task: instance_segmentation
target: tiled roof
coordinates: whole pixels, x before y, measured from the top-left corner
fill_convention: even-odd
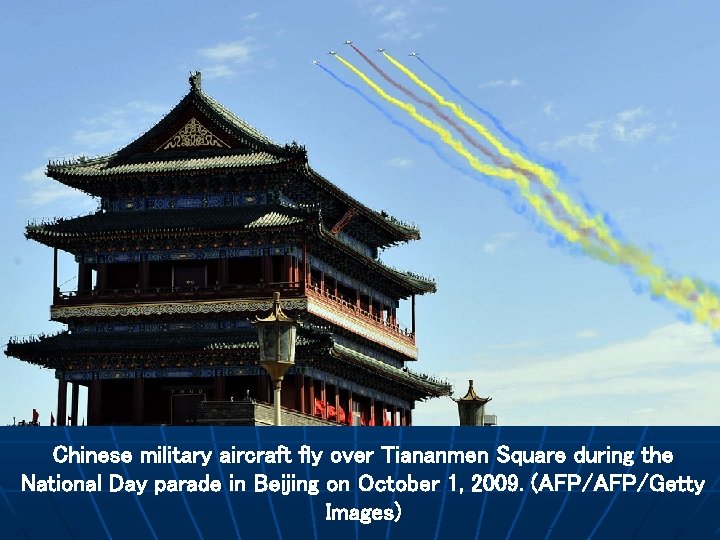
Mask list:
[[[249,153],[227,154],[205,157],[190,158],[186,157],[169,158],[160,154],[151,156],[155,158],[143,161],[114,164],[115,155],[106,156],[94,159],[79,159],[71,162],[51,164],[48,167],[48,176],[69,176],[104,177],[128,174],[141,174],[228,169],[235,169],[278,165],[288,160],[266,152]]]
[[[223,356],[230,353],[236,360],[249,359],[256,360],[258,344],[256,331],[217,331],[171,331],[159,333],[121,333],[111,332],[89,333],[76,333],[62,332],[58,334],[10,341],[7,345],[6,354],[43,366],[53,368],[63,368],[66,362],[83,361],[108,355],[119,360],[144,358],[155,362],[158,355],[167,354]],[[449,395],[452,389],[449,383],[428,376],[397,368],[362,353],[336,343],[329,344],[326,337],[312,333],[302,332],[298,337],[298,352],[300,361],[306,353],[314,360],[321,354],[327,361],[336,362],[341,360],[365,371],[397,381],[431,396]],[[319,350],[329,351],[331,355],[319,353]]]
[[[33,337],[9,341],[5,354],[39,365],[52,368],[63,368],[66,362],[83,362],[87,359],[108,356],[118,360],[143,358],[147,360],[156,361],[165,355],[230,357],[240,360],[249,360],[256,361],[258,345],[256,331],[222,330],[209,330],[203,331],[184,330],[161,332],[121,332],[73,333],[65,331],[54,335]],[[299,335],[297,341],[299,355],[303,353],[303,348],[310,347],[314,349],[323,342],[312,336]]]
[[[398,282],[402,283],[409,288],[412,293],[416,294],[433,293],[437,292],[437,284],[433,279],[415,274],[415,273],[399,270],[388,265],[377,259],[373,259],[363,256],[360,260],[366,264],[385,273]],[[321,237],[326,241],[348,252],[362,255],[351,244],[344,242],[339,238],[324,229],[321,229]]]
[[[138,212],[112,212],[98,213],[71,219],[59,219],[53,222],[29,225],[26,233],[28,237],[37,239],[48,236],[98,235],[104,233],[115,233],[135,231],[151,232],[156,230],[201,231],[252,229],[284,227],[302,223],[310,216],[305,210],[275,205],[249,205],[241,207],[159,210],[150,210]]]
[[[406,384],[413,387],[421,389],[436,397],[448,395],[452,394],[452,387],[448,382],[439,380],[424,374],[418,374],[405,369],[400,369],[381,361],[342,345],[334,343],[331,350],[331,354],[354,364],[370,370]]]
[[[383,247],[420,238],[418,227],[398,221],[386,213],[372,210],[336,186],[309,166],[305,149],[295,143],[284,145],[278,144],[204,92],[198,82],[201,78],[196,74],[190,90],[174,108],[145,133],[123,148],[112,154],[95,158],[81,158],[63,162],[53,162],[48,165],[47,174],[67,185],[97,196],[116,196],[124,191],[137,192],[152,190],[153,175],[171,178],[176,182],[205,173],[228,173],[263,170],[270,172],[293,169],[298,176],[288,181],[302,183],[310,188],[305,201],[301,195],[296,201],[305,204],[316,203],[317,195],[313,192],[319,189],[338,202],[331,219],[337,220],[350,207],[359,210],[359,217],[352,221],[347,230],[365,239],[372,245]],[[232,148],[196,147],[182,147],[164,151],[168,136],[191,119],[197,119],[205,128],[210,129]],[[300,193],[308,190],[303,186]],[[188,189],[183,184],[180,189]]]

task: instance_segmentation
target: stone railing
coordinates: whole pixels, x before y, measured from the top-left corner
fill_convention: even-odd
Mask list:
[[[274,409],[272,405],[250,401],[204,401],[197,406],[195,425],[261,426],[266,425],[274,425]],[[337,423],[297,412],[286,408],[281,408],[281,421],[283,426],[339,426]]]

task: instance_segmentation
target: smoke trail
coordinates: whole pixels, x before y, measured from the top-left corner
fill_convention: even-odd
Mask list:
[[[487,117],[494,125],[507,139],[516,144],[522,153],[543,166],[553,171],[567,183],[577,181],[570,176],[564,166],[559,162],[547,160],[529,149],[523,141],[507,129],[499,118],[473,101],[467,96],[445,76],[429,64],[419,55],[415,54],[415,58],[444,83],[455,94],[477,111]],[[623,234],[610,215],[603,213],[603,220],[616,238],[623,238]],[[585,209],[590,215],[599,213],[586,201],[582,193],[578,193]]]
[[[459,132],[465,140],[484,154],[492,159],[495,164],[499,166],[504,166],[505,164],[497,155],[478,141],[468,134],[464,128],[439,108],[431,101],[423,99],[406,87],[392,78],[354,44],[350,44],[351,48],[357,52],[374,70],[390,84],[415,101],[429,108],[438,116],[449,124]]]
[[[384,79],[394,87],[418,103],[427,107],[443,120],[454,128],[466,141],[489,157],[495,165],[500,166],[507,167],[507,164],[496,154],[487,148],[466,132],[464,128],[439,108],[431,101],[426,100],[420,97],[411,90],[395,80],[390,76],[362,51],[355,44],[349,43],[350,47],[354,50]],[[562,210],[556,206],[557,199],[551,194],[545,194],[544,198],[552,208],[553,212],[557,214]],[[511,164],[509,168],[527,176],[531,180],[530,173],[521,170],[516,166]]]
[[[436,155],[445,163],[455,170],[466,176],[475,180],[479,179],[489,186],[498,190],[506,196],[508,204],[513,211],[529,220],[536,231],[546,234],[552,233],[545,222],[535,218],[527,212],[525,205],[518,200],[516,192],[512,189],[512,185],[506,182],[497,180],[495,177],[482,174],[474,169],[464,167],[453,161],[432,141],[423,137],[408,125],[397,119],[384,108],[360,89],[341,78],[321,64],[316,65],[342,86],[354,92],[376,109],[395,126],[399,127],[408,133],[418,142],[431,148]],[[569,248],[572,244],[564,242],[564,247]]]
[[[472,168],[483,174],[514,181],[523,197],[529,202],[537,214],[553,229],[558,232],[569,242],[581,244],[586,252],[602,260],[607,260],[615,256],[592,244],[583,229],[579,231],[568,223],[557,218],[548,205],[544,198],[531,190],[529,181],[527,177],[513,170],[489,165],[480,161],[464,147],[460,141],[456,140],[448,130],[419,114],[413,105],[394,98],[388,94],[354,65],[336,53],[335,58],[357,75],[380,96],[390,103],[402,109],[414,119],[440,136],[441,140],[451,147],[469,163]]]
[[[461,120],[466,123],[487,139],[490,143],[500,154],[509,159],[514,165],[534,174],[559,202],[565,211],[575,219],[579,221],[579,226],[583,229],[594,229],[602,241],[611,244],[615,242],[602,218],[599,214],[594,218],[589,218],[582,207],[572,202],[568,196],[557,188],[557,180],[551,171],[527,159],[523,156],[507,148],[491,133],[483,125],[466,115],[458,105],[447,100],[410,70],[383,50],[383,55],[396,67],[430,95],[441,105],[447,107]]]
[[[446,84],[450,90],[462,99],[480,113],[487,117],[494,125],[505,137],[518,146],[521,152],[554,171],[561,176],[565,176],[565,169],[560,163],[552,162],[538,158],[525,144],[522,140],[507,130],[501,121],[489,111],[478,105],[463,93],[444,76],[426,62],[418,55],[414,55],[427,69]]]
[[[424,145],[429,146],[438,157],[445,163],[457,171],[474,179],[478,178],[476,171],[467,169],[450,160],[442,151],[440,147],[432,141],[423,137],[411,127],[393,116],[387,110],[361,90],[343,79],[321,64],[315,64],[336,81],[358,95],[365,101],[376,109],[395,126],[399,127],[411,135],[415,140]],[[507,196],[512,195],[512,190],[508,184],[494,181],[492,177],[485,175],[480,176],[487,184],[499,189]]]
[[[714,331],[720,330],[720,297],[704,282],[686,277],[676,277],[654,263],[651,256],[632,244],[621,244],[609,235],[604,222],[599,223],[595,220],[587,220],[582,209],[573,203],[566,194],[557,191],[554,185],[555,179],[548,170],[508,150],[482,126],[465,115],[457,105],[446,100],[406,68],[387,54],[382,53],[441,104],[450,107],[457,116],[483,134],[504,155],[517,164],[537,175],[548,189],[555,188],[552,193],[575,218],[581,217],[581,228],[579,232],[570,225],[557,219],[542,197],[530,191],[528,179],[514,171],[484,164],[471,154],[443,128],[419,114],[413,106],[389,95],[350,62],[336,54],[337,59],[357,75],[382,98],[403,110],[414,119],[439,135],[442,140],[467,160],[473,168],[484,174],[493,174],[516,183],[525,197],[540,217],[569,241],[581,245],[588,255],[608,263],[630,267],[636,277],[647,281],[652,298],[664,298],[690,313],[695,321],[706,325]],[[588,239],[587,233],[594,229],[602,245],[598,245]]]

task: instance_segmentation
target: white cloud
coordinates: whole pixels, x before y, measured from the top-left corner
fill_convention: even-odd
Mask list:
[[[516,237],[516,233],[512,232],[502,232],[496,234],[491,237],[491,239],[484,243],[483,248],[484,253],[495,253],[497,249],[505,245]]]
[[[415,40],[423,36],[425,31],[435,26],[434,21],[437,17],[438,10],[429,6],[420,4],[413,0],[394,3],[391,7],[381,2],[361,0],[356,0],[356,4],[363,12],[367,13],[374,22],[383,29],[379,39],[398,42],[402,41]],[[433,22],[420,22],[428,12],[432,12]]]
[[[82,126],[71,134],[72,148],[53,148],[46,154],[50,156],[63,155],[72,160],[72,156],[106,154],[127,144],[156,122],[168,110],[166,106],[144,101],[130,101],[122,106],[104,111],[93,117],[88,117],[81,120]],[[96,204],[94,200],[78,190],[72,189],[45,177],[45,166],[38,166],[21,177],[30,190],[28,195],[22,198],[22,202],[34,207],[46,206],[59,201],[77,201],[81,211],[92,210]]]
[[[222,64],[220,65],[216,65],[203,68],[202,73],[204,78],[210,80],[210,79],[223,78],[232,76],[234,72],[226,65]]]
[[[253,12],[243,17],[243,20],[248,21],[254,20],[258,18],[260,15],[260,13],[258,12]]]
[[[20,178],[30,187],[30,193],[21,201],[33,208],[41,207],[61,200],[76,199],[80,200],[91,201],[84,193],[66,186],[46,177],[45,172],[46,166],[39,166],[25,174]]]
[[[648,116],[648,112],[641,106],[639,107],[619,112],[612,123],[612,133],[614,138],[619,141],[633,144],[641,141],[645,139],[654,132],[657,126],[649,121],[638,125],[639,121]]]
[[[591,151],[596,151],[600,149],[600,147],[597,142],[600,135],[600,133],[596,131],[587,131],[584,132],[565,136],[559,139],[554,143],[553,147],[557,149],[560,148],[568,148],[576,146]]]
[[[558,115],[555,111],[555,106],[553,102],[546,102],[543,107],[543,113],[548,117],[556,120],[560,118]]]
[[[407,18],[407,12],[401,8],[397,8],[381,17],[381,21],[387,23],[397,23],[401,21],[405,21]]]
[[[640,117],[644,116],[646,113],[643,107],[639,106],[634,109],[630,109],[617,113],[616,118],[618,122],[631,122]]]
[[[499,79],[497,80],[490,81],[483,83],[481,83],[478,87],[482,89],[487,88],[497,87],[501,86],[505,84],[505,80]]]
[[[199,49],[198,53],[204,58],[213,62],[210,66],[203,67],[203,74],[207,79],[229,77],[235,74],[238,67],[245,68],[252,62],[254,58],[253,54],[257,49],[254,38],[248,37],[241,40],[221,43],[215,46],[206,48]]]
[[[514,88],[522,85],[522,81],[514,77],[511,79],[498,79],[481,83],[479,84],[479,88],[482,89],[504,87],[510,87]]]
[[[405,168],[409,167],[414,163],[412,159],[400,157],[394,157],[394,158],[387,160],[386,163],[391,166],[399,168]]]
[[[624,110],[617,113],[610,118],[595,120],[587,123],[583,131],[566,135],[560,138],[549,146],[554,149],[576,147],[592,151],[597,151],[601,149],[600,140],[609,139],[626,144],[634,145],[646,140],[659,131],[662,127],[651,120],[651,112],[641,106]],[[667,142],[672,139],[665,134],[661,134],[656,137],[657,142]],[[549,110],[547,104],[544,111],[547,116],[552,110],[552,105]],[[674,129],[675,125],[671,124],[667,129]]]
[[[439,375],[461,382],[456,388],[456,393],[464,392],[464,380],[475,379],[478,392],[494,396],[491,413],[497,413],[502,424],[536,424],[555,425],[602,424],[609,425],[642,424],[659,425],[720,424],[720,347],[714,344],[708,331],[701,326],[676,323],[655,330],[642,337],[584,351],[552,357],[527,355],[523,357],[514,356],[511,361],[497,353],[492,357],[486,352],[474,371],[440,373]],[[453,408],[437,400],[426,407],[427,418],[418,413],[415,418],[421,423],[448,424],[447,416]],[[457,411],[452,423],[457,423]]]
[[[166,107],[153,103],[141,101],[131,101],[123,106],[103,112],[95,117],[82,119],[84,127],[75,131],[72,137],[73,141],[82,148],[83,152],[92,154],[98,151],[107,152],[121,145],[127,144],[133,138],[139,135],[148,124],[156,122],[163,113],[167,111]]]
[[[205,48],[199,50],[200,55],[211,60],[222,62],[229,62],[241,64],[249,63],[252,59],[252,54],[254,50],[252,44],[255,40],[249,37],[244,39],[230,42],[221,43],[213,47]]]
[[[577,331],[576,337],[582,339],[590,339],[598,337],[600,335],[598,331],[591,329],[585,329],[578,332]]]
[[[512,79],[496,79],[493,81],[489,81],[479,84],[478,88],[482,89],[491,88],[499,88],[505,86],[507,86],[511,88],[515,88],[522,85],[522,81],[514,76]]]

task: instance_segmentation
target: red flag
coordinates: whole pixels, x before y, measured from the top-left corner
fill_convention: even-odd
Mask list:
[[[386,414],[383,419],[383,426],[390,426],[391,424],[389,417],[388,418],[387,414]]]
[[[346,421],[346,415],[344,410],[340,405],[338,408],[338,415],[337,421],[343,423]]]
[[[55,418],[53,413],[51,411],[51,414],[50,425],[53,426],[55,425]]]
[[[327,418],[329,419],[333,419],[337,417],[337,413],[336,408],[332,405],[328,404],[326,408],[327,408]],[[340,421],[339,418],[338,421]]]
[[[314,414],[317,416],[323,416],[323,413],[325,409],[325,402],[321,400],[317,399],[315,399],[315,410]]]

